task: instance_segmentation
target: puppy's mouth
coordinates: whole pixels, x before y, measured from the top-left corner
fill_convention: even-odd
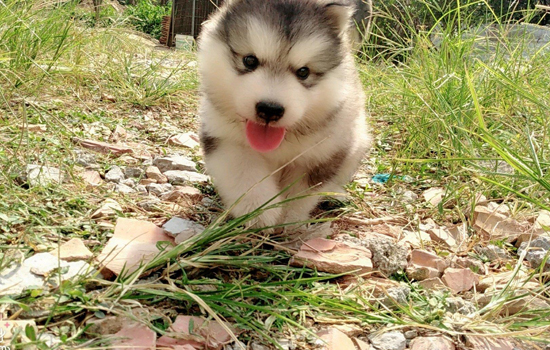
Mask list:
[[[259,152],[269,152],[278,148],[283,141],[286,131],[285,127],[277,127],[266,124],[261,124],[248,120],[246,122],[246,136],[248,142],[253,149]]]

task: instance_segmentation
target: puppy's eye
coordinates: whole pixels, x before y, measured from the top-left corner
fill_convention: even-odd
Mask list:
[[[250,70],[253,70],[257,68],[259,64],[259,62],[258,58],[252,55],[248,55],[250,56],[245,56],[243,59],[243,63],[246,68]]]
[[[308,67],[302,67],[296,71],[296,75],[299,79],[304,80],[308,78],[310,74],[310,71]]]

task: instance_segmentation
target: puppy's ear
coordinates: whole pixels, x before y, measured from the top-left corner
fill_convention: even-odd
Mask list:
[[[349,0],[345,1],[341,0],[342,1],[326,1],[325,8],[329,17],[332,21],[335,28],[341,32],[345,31],[349,28],[352,23],[352,18],[354,14],[355,10],[354,6]],[[233,0],[238,1],[240,0]]]

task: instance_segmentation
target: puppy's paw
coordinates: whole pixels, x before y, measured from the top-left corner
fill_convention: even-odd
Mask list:
[[[251,222],[251,226],[255,228],[263,228],[267,227],[274,226],[281,223],[282,215],[282,208],[273,208],[265,211],[257,217]],[[270,233],[274,232],[274,228],[270,228],[263,231]]]

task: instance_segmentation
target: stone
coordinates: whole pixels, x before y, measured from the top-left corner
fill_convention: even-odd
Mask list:
[[[201,225],[192,221],[176,217],[173,217],[163,225],[163,228],[167,234],[175,238],[175,243],[178,244],[187,240],[201,233],[206,229]]]
[[[168,139],[168,143],[171,144],[178,146],[181,146],[192,149],[196,148],[200,146],[199,139],[198,135],[192,132],[186,132],[188,133],[183,133],[176,135],[173,136]]]
[[[169,182],[174,185],[186,185],[190,183],[197,183],[195,182],[205,183],[209,181],[211,177],[196,172],[179,170],[172,170],[170,171],[166,171],[164,174],[168,179]]]
[[[509,340],[505,338],[498,338],[490,337],[476,336],[466,335],[466,344],[469,348],[477,350],[515,350],[514,344]]]
[[[468,315],[472,314],[476,312],[476,308],[474,304],[459,297],[449,297],[445,299],[447,306],[447,310],[452,313],[459,313],[464,315]]]
[[[96,186],[100,185],[103,181],[98,171],[92,170],[87,170],[81,173],[80,172],[80,176],[87,184],[92,186]]]
[[[441,336],[434,336],[432,337],[418,337],[412,340],[410,346],[410,350],[455,350],[455,345],[448,339]]]
[[[458,257],[451,261],[451,267],[456,268],[468,268],[474,272],[474,273],[481,274],[487,274],[487,267],[479,260],[474,258],[466,257]]]
[[[370,345],[366,342],[362,340],[357,338],[353,338],[353,340],[355,344],[357,349],[360,350],[370,350],[372,349]]]
[[[130,178],[128,178],[123,180],[119,183],[122,185],[125,185],[129,187],[135,187],[137,183],[136,179]]]
[[[372,234],[368,234],[364,237],[361,237],[361,242],[366,248],[372,252],[372,262],[375,268],[387,276],[389,276],[397,272],[403,271],[407,265],[407,258],[408,248],[404,244],[396,243],[394,239],[382,235]]]
[[[118,184],[115,186],[115,190],[120,193],[124,194],[128,194],[135,193],[136,191],[135,189],[125,184]]]
[[[410,287],[407,285],[401,285],[387,289],[387,294],[381,302],[383,304],[387,306],[387,307],[391,307],[397,305],[405,305],[408,303],[408,299],[410,294]]]
[[[384,333],[377,334],[373,336],[369,336],[369,339],[373,347],[378,350],[404,350],[406,347],[406,339],[402,332],[398,331],[392,331]]]
[[[422,195],[426,202],[435,207],[436,206],[441,203],[443,199],[446,192],[443,188],[436,187],[425,190],[422,194]]]
[[[146,186],[146,187],[150,194],[156,195],[157,196],[161,196],[173,190],[173,186],[172,185],[168,183],[159,184],[153,183],[155,184],[150,184]]]
[[[418,266],[423,266],[432,268],[442,273],[448,266],[447,262],[442,258],[433,253],[423,250],[416,249],[411,252],[411,263]]]
[[[58,260],[58,258],[48,253],[41,253],[33,255],[24,261],[23,266],[29,266],[31,272],[37,275],[44,276],[49,275],[53,270],[64,267],[69,266],[66,262]]]
[[[412,191],[411,190],[407,190],[402,194],[402,198],[404,202],[411,203],[415,202],[418,198],[418,195]]]
[[[148,166],[146,170],[146,175],[148,179],[155,180],[157,183],[161,184],[166,183],[168,182],[168,178],[164,175],[163,175],[158,167],[154,166]]]
[[[482,278],[477,285],[476,290],[480,292],[499,291],[503,289],[510,282],[510,290],[520,289],[525,288],[534,290],[540,287],[537,283],[533,283],[532,288],[531,285],[532,282],[529,282],[529,276],[525,271],[520,270],[517,274],[514,275],[514,271],[508,271],[494,274],[490,274]]]
[[[474,210],[474,223],[473,227],[484,240],[493,241],[505,239],[507,242],[511,242],[517,239],[517,237],[526,231],[526,226],[521,224],[517,221],[504,214],[498,212],[481,205],[477,205]]]
[[[142,178],[139,182],[138,184],[141,185],[146,186],[155,183],[155,184],[159,182],[158,181],[154,179]],[[167,179],[166,180],[167,182]]]
[[[140,178],[143,176],[144,172],[141,168],[135,167],[126,167],[124,171],[124,175],[128,178]]]
[[[447,289],[447,287],[440,278],[436,277],[437,278],[431,278],[423,280],[418,282],[418,286],[419,285],[426,290],[438,290]]]
[[[149,193],[146,187],[146,186],[137,184],[135,187],[135,191],[142,195],[143,195],[147,196]]]
[[[113,165],[105,175],[105,180],[108,182],[119,183],[123,180],[125,179],[124,173],[120,167],[115,165],[114,167]]]
[[[488,261],[509,260],[511,257],[507,250],[491,244],[485,247],[479,246],[474,247],[475,252],[479,255],[484,256]]]
[[[191,204],[196,203],[201,201],[203,197],[200,191],[194,187],[186,186],[176,186],[175,190],[170,192],[164,193],[161,197],[162,200],[172,202],[185,201]]]
[[[409,245],[414,248],[420,248],[424,247],[431,242],[431,237],[427,232],[423,231],[419,231],[415,232],[413,231],[403,230],[403,236],[400,243]]]
[[[466,291],[472,289],[475,284],[477,284],[478,280],[477,276],[469,269],[464,269],[448,268],[443,275],[442,280],[454,293],[458,293]]]
[[[144,200],[137,203],[138,206],[143,209],[147,211],[153,211],[158,210],[158,206],[161,202],[162,201],[158,198],[153,196],[149,196]]]
[[[19,128],[21,130],[26,130],[30,132],[43,133],[47,131],[47,125],[43,124],[28,124],[24,125],[20,125]]]
[[[403,332],[406,339],[413,339],[417,337],[418,337],[418,331],[414,329]]]
[[[252,342],[251,345],[251,350],[270,350],[270,348],[261,344],[257,342]]]
[[[437,269],[430,267],[414,265],[414,264],[406,268],[406,273],[409,280],[420,281],[433,278],[437,278],[441,276],[441,273]]]
[[[94,219],[98,219],[103,218],[112,217],[116,216],[120,211],[120,214],[123,210],[119,203],[112,199],[106,199],[103,203],[101,207],[92,214],[91,218]]]
[[[137,323],[131,323],[129,324],[124,324],[121,330],[114,334],[114,338],[109,349],[120,350],[135,349],[152,350],[156,350],[156,332],[152,331],[150,328],[143,324]]]
[[[550,231],[550,211],[544,210],[542,210],[539,214],[536,220],[533,229],[541,233],[543,232]]]
[[[98,258],[104,268],[109,270],[118,276],[123,270],[128,274],[137,270],[142,264],[146,264],[158,255],[159,251],[157,247],[157,242],[164,241],[173,243],[173,238],[165,234],[164,230],[149,222],[139,220],[123,218],[118,218],[116,224],[114,233],[101,252]]]
[[[440,243],[453,250],[457,248],[459,243],[450,231],[445,227],[435,227],[437,228],[432,228],[427,231],[433,241]]]
[[[87,260],[93,257],[92,252],[86,247],[81,239],[77,238],[73,238],[50,252],[49,253],[55,257],[67,261],[83,260]]]
[[[31,187],[38,186],[46,186],[58,184],[62,183],[64,179],[64,176],[60,169],[53,167],[44,166],[33,164],[28,164],[26,168],[26,181]]]
[[[86,139],[75,138],[71,141],[85,148],[93,150],[100,153],[111,154],[115,156],[120,156],[127,153],[133,153],[132,148],[126,146],[120,145],[116,145],[103,142]]]
[[[545,236],[539,236],[528,242],[523,242],[518,249],[518,255],[525,253],[525,258],[530,264],[532,268],[539,268],[545,261],[544,272],[550,270],[550,259],[548,258],[549,254],[550,246],[550,239]]]
[[[339,242],[320,238],[316,238],[308,241],[303,244],[297,254],[292,257],[290,261],[291,265],[300,267],[304,265],[310,268],[314,268],[320,271],[331,273],[342,273],[355,271],[358,274],[372,271],[373,267],[370,257],[372,256],[371,252],[367,249],[361,246],[343,242]]]
[[[117,125],[111,134],[110,137],[111,140],[116,142],[117,141],[126,139],[128,136],[128,132],[122,126],[118,125]]]
[[[179,155],[169,155],[171,156],[155,158],[153,161],[153,165],[157,167],[162,173],[169,171],[183,171],[196,172],[196,163],[183,156]]]
[[[317,334],[322,341],[323,339],[323,345],[320,349],[327,350],[356,350],[353,342],[347,335],[335,328],[330,328],[317,333]]]
[[[220,349],[224,346],[234,341],[230,332],[234,333],[231,326],[226,324],[222,325],[216,321],[207,321],[200,317],[178,315],[173,324],[169,328],[169,332],[178,336],[173,338],[169,336],[164,335],[158,339],[157,344],[159,346],[173,347],[176,346],[192,346],[197,349]],[[188,336],[193,335],[193,337]]]
[[[83,167],[88,168],[95,168],[100,166],[96,163],[96,158],[94,154],[92,154],[80,149],[74,149],[74,152],[76,156],[75,163]]]

